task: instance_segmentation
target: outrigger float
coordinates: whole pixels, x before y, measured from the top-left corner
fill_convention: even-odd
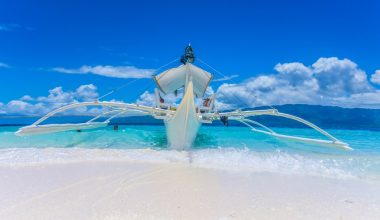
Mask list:
[[[125,117],[125,113],[138,113],[138,115],[149,115],[157,119],[163,120],[166,128],[167,139],[169,147],[180,150],[189,149],[192,145],[197,135],[200,126],[204,123],[210,124],[217,120],[227,123],[231,120],[237,121],[249,127],[253,132],[257,132],[272,136],[276,138],[334,147],[346,150],[353,149],[346,144],[312,123],[293,115],[282,113],[277,110],[272,108],[264,110],[254,110],[244,111],[238,110],[226,112],[219,112],[215,110],[215,96],[205,97],[206,90],[213,78],[212,74],[194,65],[195,58],[192,47],[190,45],[185,48],[185,53],[181,58],[181,65],[177,67],[165,71],[152,77],[159,88],[155,88],[156,106],[154,107],[118,102],[99,101],[87,102],[81,102],[67,105],[57,109],[47,114],[31,125],[20,128],[16,133],[18,135],[26,135],[59,132],[73,130],[82,130],[99,128],[107,126],[111,120],[117,117]],[[256,116],[261,116],[263,115],[286,118],[297,121],[315,130],[327,138],[325,140],[280,134],[252,119]],[[56,114],[72,109],[85,106],[96,106],[107,107],[111,110],[106,111],[84,123],[68,124],[40,124]],[[179,105],[175,108],[171,107],[161,96],[161,94],[177,93],[178,89],[183,89],[183,96]],[[200,98],[204,101],[197,106],[194,98]],[[97,119],[108,118],[102,122],[96,122]]]

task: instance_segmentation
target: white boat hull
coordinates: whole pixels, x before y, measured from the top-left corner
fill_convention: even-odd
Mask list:
[[[186,92],[178,108],[173,116],[165,120],[165,124],[167,133],[168,146],[174,149],[180,150],[189,149],[193,144],[196,137],[201,124],[199,117],[196,111],[196,107],[194,102],[193,85],[190,81],[187,86]]]

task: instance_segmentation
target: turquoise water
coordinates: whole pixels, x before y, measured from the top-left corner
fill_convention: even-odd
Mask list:
[[[165,127],[161,126],[119,126],[119,131],[114,131],[111,126],[100,129],[79,132],[73,131],[41,135],[19,137],[13,134],[20,127],[10,126],[0,127],[0,165],[19,164],[37,162],[48,162],[72,160],[109,159],[176,162],[190,163],[194,166],[206,167],[218,169],[226,169],[245,170],[251,172],[280,172],[286,174],[314,175],[338,178],[357,178],[373,180],[380,180],[380,131],[352,130],[326,130],[334,136],[350,145],[355,150],[351,151],[345,151],[332,148],[280,140],[260,133],[254,133],[245,127],[226,127],[202,126],[192,149],[188,152],[180,152],[168,149],[166,140]],[[298,135],[304,137],[322,137],[311,129],[289,128],[274,128],[278,133]]]

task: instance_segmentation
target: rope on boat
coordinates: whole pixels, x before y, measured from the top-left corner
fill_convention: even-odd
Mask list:
[[[181,59],[177,58],[173,60],[164,65],[163,65],[156,69],[156,73],[159,72],[157,71],[175,62],[180,60]],[[153,75],[155,75],[154,73]]]
[[[197,59],[202,63],[210,68],[217,73],[223,77],[228,78],[228,76],[226,75],[214,68],[210,65],[208,64],[204,61],[203,61],[198,57]],[[233,95],[239,102],[244,103],[240,98],[232,93]],[[269,108],[275,109],[272,105],[268,104],[265,106],[271,107]],[[231,81],[236,84],[238,84],[235,80],[231,79],[228,79]],[[256,98],[259,96],[255,95],[253,96]]]
[[[137,78],[139,79],[135,79],[124,84],[118,87],[117,88],[110,91],[96,99],[98,101],[118,91],[141,79],[145,79],[143,78]],[[179,58],[177,58],[175,59],[164,65],[163,65],[156,69],[156,72],[161,69],[179,60]]]
[[[115,92],[120,90],[133,83],[143,78],[139,78],[128,82],[128,83],[123,84],[123,85],[118,87],[118,88],[112,90],[96,99],[97,100],[99,100],[112,94]]]

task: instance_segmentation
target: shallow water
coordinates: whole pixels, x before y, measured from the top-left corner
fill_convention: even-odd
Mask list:
[[[41,135],[19,137],[13,134],[20,127],[12,126],[0,127],[0,165],[23,165],[33,163],[77,161],[82,160],[124,160],[179,163],[188,163],[193,166],[250,172],[276,172],[286,174],[308,175],[335,178],[356,178],[380,181],[380,131],[352,130],[327,130],[331,134],[350,145],[355,150],[351,151],[345,151],[332,148],[280,140],[260,133],[254,133],[245,127],[223,127],[205,126],[201,128],[193,148],[188,152],[173,151],[167,148],[165,126],[129,126],[119,126],[119,131],[114,131],[111,126],[100,129],[79,132],[73,131]],[[289,128],[275,128],[276,132],[286,134],[294,134],[304,137],[322,137],[314,131],[309,129]]]

